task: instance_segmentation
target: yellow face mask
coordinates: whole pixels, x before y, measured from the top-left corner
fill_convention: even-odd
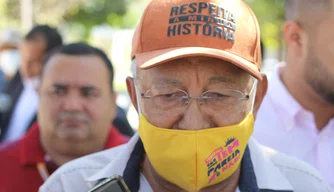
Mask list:
[[[222,182],[233,174],[239,166],[249,139],[253,131],[254,123],[254,118],[251,112],[241,123],[235,125],[201,130],[176,130],[164,128],[159,128],[149,123],[143,114],[140,117],[140,121],[138,130],[146,152],[151,163],[158,174],[168,181],[177,185],[183,189],[192,192],[197,191],[208,186]]]

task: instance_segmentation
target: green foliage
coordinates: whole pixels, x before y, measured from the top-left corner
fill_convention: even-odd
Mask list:
[[[20,10],[18,5],[18,1],[20,0],[10,0],[12,1],[6,0],[0,0],[0,29],[6,28],[8,27],[12,27],[16,28],[17,27],[19,23],[18,23],[20,15],[18,14]]]
[[[14,20],[19,20],[20,18],[20,0],[6,0],[8,1],[3,1],[5,5],[5,9],[3,10],[5,10],[4,14],[8,16],[10,18]]]
[[[99,25],[107,24],[115,28],[133,28],[138,21],[147,1],[148,0],[33,0],[34,4],[34,19],[36,23],[46,23],[58,26],[66,26],[72,30],[79,39],[88,39],[91,29],[96,26]],[[284,21],[284,0],[245,0],[251,7],[254,11],[259,21],[261,30],[261,37],[263,42],[267,49],[276,50],[281,48],[281,31]],[[20,28],[20,0],[0,0],[0,28],[9,27]]]
[[[84,33],[86,37],[93,27],[99,25],[107,24],[117,28],[124,28],[133,27],[136,23],[138,16],[138,11],[131,8],[131,6],[135,0],[46,0],[33,0],[33,5],[34,19],[35,23],[47,23],[51,25],[60,25],[62,24],[79,26],[83,27],[85,31]],[[2,25],[7,26],[12,23],[16,24],[15,28],[19,28],[20,20],[20,0],[0,0],[0,21],[4,20],[0,24],[0,28],[3,28]]]
[[[246,0],[246,1],[250,6],[253,10],[259,21],[260,25],[261,33],[261,37],[264,44],[267,49],[276,50],[280,49],[282,44],[281,37],[281,30],[283,26],[284,22],[284,0]]]
[[[122,28],[124,27],[124,23],[122,19],[126,13],[127,9],[127,2],[123,0],[83,0],[79,5],[75,5],[69,8],[67,12],[63,17],[66,22],[71,23],[79,24],[83,26],[86,30],[86,35],[88,35],[90,30],[97,25],[108,24],[117,27]]]

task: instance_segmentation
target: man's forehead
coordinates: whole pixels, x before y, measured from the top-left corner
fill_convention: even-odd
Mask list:
[[[46,88],[61,88],[77,90],[90,89],[94,89],[101,90],[103,87],[103,85],[97,81],[89,79],[88,80],[75,78],[67,79],[69,78],[62,78],[52,77],[50,78],[45,78],[45,83],[42,83],[42,87],[44,84]]]
[[[41,57],[45,54],[44,49],[45,51],[45,46],[38,44],[25,44],[23,43],[20,47],[20,54],[25,58],[30,58]]]
[[[80,89],[98,89],[98,87],[96,85],[88,83],[73,83],[73,82],[71,83],[59,81],[54,81],[52,84],[53,87],[58,88],[63,88]]]
[[[286,16],[287,20],[293,20],[295,19],[303,21],[305,19],[304,23],[305,22],[312,22],[308,19],[312,18],[317,20],[320,16],[320,18],[324,17],[328,17],[328,13],[329,13],[333,14],[334,8],[334,0],[286,0],[285,7]]]
[[[33,40],[26,40],[22,41],[21,46],[26,49],[31,48],[38,48],[42,49],[46,48],[46,42],[42,39],[35,39]]]
[[[58,72],[57,71],[57,70],[61,70],[65,72],[74,72],[73,76],[74,75],[80,75],[80,73],[85,72],[91,72],[92,74],[96,71],[104,71],[105,67],[102,60],[98,57],[94,55],[74,55],[58,54],[54,54],[47,62],[45,68],[45,72],[50,71]]]
[[[96,62],[104,62],[97,60],[100,58],[93,56],[72,56],[60,54],[55,55],[47,62],[43,72],[43,78],[51,84],[56,83],[68,84],[76,86],[93,85],[102,84],[104,81],[107,85],[109,82],[108,73],[103,63],[100,64]]]

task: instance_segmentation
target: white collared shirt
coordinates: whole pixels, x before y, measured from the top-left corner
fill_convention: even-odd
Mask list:
[[[334,119],[331,119],[330,121],[323,130],[319,132],[315,123],[313,114],[309,111],[305,110],[290,94],[280,79],[280,72],[283,68],[281,67],[275,70],[271,76],[268,91],[262,103],[258,112],[253,136],[262,144],[266,145],[279,151],[302,160],[314,166],[334,189]]]
[[[38,95],[35,89],[35,88],[34,84],[30,83],[24,83],[24,87],[20,95],[8,125],[8,129],[5,136],[4,141],[10,141],[15,140],[19,138],[25,134],[29,125],[36,114],[38,103]]]
[[[131,154],[139,138],[138,132],[127,144],[80,158],[65,164],[61,167],[40,187],[39,192],[83,192],[89,190],[94,186],[102,179],[108,178],[115,175],[120,175],[122,176]],[[329,186],[322,180],[317,171],[305,163],[286,156],[271,149],[260,145],[255,140],[251,138],[248,144],[250,151],[250,155],[254,169],[257,184],[259,188],[274,191],[279,191],[281,190],[299,192],[331,192]],[[140,173],[140,187],[139,192],[151,192],[152,188],[144,176]]]

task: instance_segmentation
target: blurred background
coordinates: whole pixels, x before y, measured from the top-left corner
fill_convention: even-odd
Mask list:
[[[11,30],[17,31],[18,39],[20,35],[27,33],[35,24],[46,24],[57,27],[64,39],[65,43],[76,41],[85,41],[104,50],[109,56],[113,63],[115,70],[115,76],[114,85],[118,95],[117,103],[126,111],[130,123],[135,130],[137,126],[137,115],[132,106],[126,91],[125,79],[130,73],[130,68],[131,62],[130,57],[132,36],[136,25],[145,7],[149,0],[0,0],[0,23],[1,39],[6,38],[6,31]],[[263,61],[263,72],[268,73],[284,58],[284,45],[282,39],[281,29],[284,22],[284,0],[245,0],[253,9],[260,23],[262,41],[264,50]],[[15,55],[17,62],[10,70],[16,73],[19,64],[18,59],[19,55]],[[0,57],[0,63],[3,58]]]

